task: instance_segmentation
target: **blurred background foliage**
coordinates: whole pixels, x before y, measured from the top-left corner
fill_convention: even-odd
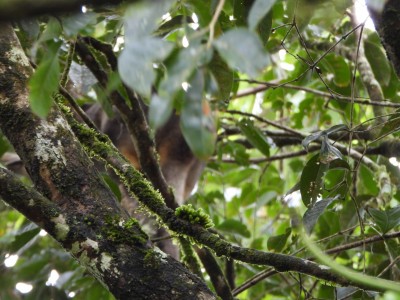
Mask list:
[[[100,102],[107,113],[113,115],[107,95],[125,83],[139,93],[149,105],[150,124],[155,128],[162,125],[174,108],[180,113],[182,130],[191,149],[209,163],[188,203],[203,208],[211,217],[217,230],[231,243],[262,250],[297,255],[305,258],[310,256],[297,233],[297,227],[303,224],[322,249],[330,249],[373,236],[394,232],[400,223],[399,195],[397,191],[399,172],[397,160],[382,152],[369,155],[367,150],[385,143],[396,142],[399,116],[395,106],[400,107],[399,80],[387,59],[376,32],[369,27],[363,27],[362,38],[353,29],[364,21],[360,16],[360,1],[340,0],[290,0],[286,1],[234,0],[180,1],[146,2],[116,7],[106,6],[99,9],[84,6],[81,13],[58,16],[46,16],[15,22],[15,28],[26,53],[37,69],[30,83],[32,110],[44,117],[52,104],[52,94],[56,91],[64,70],[69,66],[70,89],[80,104]],[[46,234],[4,203],[0,203],[0,299],[114,299],[111,295],[73,260]],[[243,264],[234,264],[234,294],[239,299],[343,299],[347,296],[359,299],[377,298],[376,293],[332,286],[316,279],[292,273],[268,275],[269,268]],[[400,280],[399,259],[400,251],[398,238],[376,242],[333,252],[333,256],[339,263],[374,276],[395,280]],[[110,45],[118,58],[118,73],[112,72],[103,54],[97,51],[97,58],[110,73],[109,88],[103,89],[71,50],[78,36],[89,37]],[[380,102],[396,104],[379,111],[387,117],[381,118],[374,106],[365,104],[371,98],[365,76],[374,78],[385,96]],[[0,156],[13,150],[3,136],[0,140]],[[363,74],[357,63],[364,57],[370,65],[371,73]],[[361,162],[361,156],[346,155],[350,146],[369,159],[369,163]],[[229,270],[230,263],[220,258],[220,265]],[[255,285],[241,286],[254,277]],[[116,183],[109,183],[117,194]]]

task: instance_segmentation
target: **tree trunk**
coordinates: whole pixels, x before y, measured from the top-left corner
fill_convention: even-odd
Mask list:
[[[136,220],[130,219],[126,212],[118,204],[114,196],[100,176],[57,107],[54,106],[46,120],[40,119],[31,112],[28,99],[28,81],[33,71],[11,26],[3,24],[0,29],[0,127],[23,161],[32,180],[35,188],[26,187],[13,175],[4,169],[0,169],[0,194],[3,199],[47,231],[93,275],[109,289],[117,299],[215,299],[214,295],[200,279],[188,271],[181,263],[153,248],[147,236],[141,229]]]

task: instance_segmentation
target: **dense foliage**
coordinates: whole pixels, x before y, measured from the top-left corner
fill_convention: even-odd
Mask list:
[[[399,247],[400,195],[397,190],[400,173],[396,156],[400,156],[398,136],[400,99],[398,78],[385,53],[377,33],[358,20],[351,0],[279,0],[177,1],[167,0],[99,7],[83,6],[81,12],[41,16],[13,21],[13,25],[23,48],[36,70],[29,83],[32,110],[44,119],[48,114],[60,85],[66,88],[80,105],[99,101],[108,114],[113,114],[109,97],[111,91],[123,91],[123,83],[134,91],[149,105],[149,123],[153,129],[162,126],[174,110],[178,111],[184,136],[193,152],[208,163],[194,192],[188,201],[191,211],[202,207],[201,220],[234,245],[305,258],[313,257],[302,237],[303,230],[339,263],[360,273],[395,281],[400,279]],[[50,237],[12,208],[0,202],[0,256],[1,260],[0,299],[113,299],[112,295],[83,269]],[[232,287],[233,295],[239,299],[342,299],[347,295],[364,299],[385,296],[373,286],[368,292],[355,287],[344,287],[295,272],[277,273],[270,267],[242,263],[221,256],[218,261]],[[76,41],[87,44],[104,71],[107,81],[99,82],[88,70],[75,50]],[[121,195],[115,180],[104,173],[104,178],[119,199]],[[24,295],[16,290],[16,283],[32,284],[33,290]],[[0,145],[0,155],[14,150],[3,136]],[[54,283],[47,280],[53,269],[60,276]],[[204,277],[211,289],[210,275],[202,268]],[[114,67],[110,61],[112,54],[119,58]],[[16,264],[9,263],[14,254],[19,256]],[[21,175],[21,179],[29,185],[29,179]]]

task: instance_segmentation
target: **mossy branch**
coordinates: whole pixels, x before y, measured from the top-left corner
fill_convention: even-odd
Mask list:
[[[233,259],[252,264],[273,266],[278,272],[294,271],[309,275],[344,286],[353,285],[362,288],[366,287],[348,280],[338,275],[334,274],[322,266],[310,261],[288,255],[267,252],[236,246],[231,244],[205,228],[199,225],[190,223],[189,221],[177,217],[174,211],[166,206],[161,195],[142,174],[133,167],[119,152],[112,144],[108,137],[89,128],[84,125],[78,123],[68,111],[64,109],[72,128],[75,133],[87,150],[93,155],[103,160],[119,174],[123,178],[128,191],[138,199],[141,203],[170,229],[179,235],[187,237],[195,241],[199,244],[206,246],[213,250],[219,256],[225,256]]]

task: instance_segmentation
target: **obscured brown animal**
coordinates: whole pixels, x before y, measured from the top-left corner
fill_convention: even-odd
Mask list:
[[[163,127],[157,130],[155,137],[155,141],[162,173],[167,182],[174,190],[175,199],[179,205],[183,204],[190,195],[204,167],[204,163],[195,157],[186,142],[182,134],[179,123],[180,121],[178,116],[173,114]],[[94,105],[85,111],[100,130],[109,136],[113,143],[132,164],[138,169],[140,169],[139,159],[128,131],[117,113],[114,118],[110,119],[99,105]],[[136,212],[137,207],[137,203],[126,195],[122,201],[124,206],[131,215],[139,219],[144,223],[149,223],[149,219],[144,217]],[[161,249],[176,258],[179,258],[179,252],[177,247],[172,244],[172,240],[164,240],[157,244]],[[156,233],[156,237],[160,237],[168,235],[164,228],[159,228]],[[154,228],[154,222],[149,226]]]

